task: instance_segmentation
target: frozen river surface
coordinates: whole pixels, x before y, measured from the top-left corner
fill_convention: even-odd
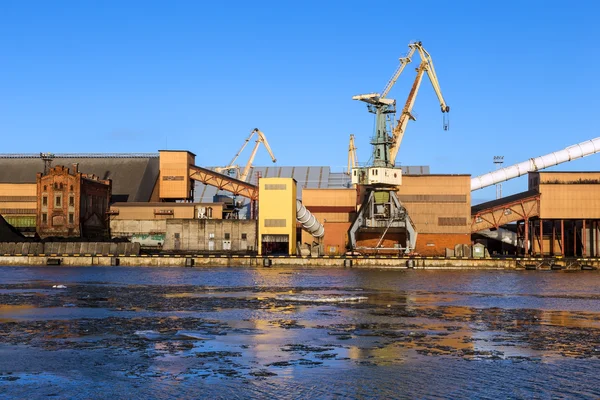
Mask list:
[[[355,399],[380,398],[600,398],[600,273],[593,271],[563,272],[555,271],[418,271],[412,270],[192,268],[60,267],[0,267],[0,398],[116,399],[235,398],[344,398]]]

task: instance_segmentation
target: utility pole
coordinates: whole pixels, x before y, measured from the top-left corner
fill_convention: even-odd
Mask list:
[[[496,166],[497,170],[502,168],[504,156],[493,156],[493,161]],[[496,199],[500,199],[502,196],[502,183],[498,183],[494,186],[496,186]]]
[[[48,174],[50,169],[51,169],[53,158],[54,160],[55,156],[53,153],[40,153],[40,158],[43,160],[44,164],[44,175]]]

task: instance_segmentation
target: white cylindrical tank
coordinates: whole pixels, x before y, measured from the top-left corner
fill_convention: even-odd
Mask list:
[[[301,202],[300,200],[297,200],[296,207],[297,216],[297,220],[302,224],[303,228],[307,230],[310,234],[316,238],[321,238],[324,234],[324,228],[322,224],[311,214]]]
[[[600,137],[571,146],[559,151],[535,158],[504,168],[472,178],[471,183],[471,190],[473,191],[521,176],[529,172],[541,170],[552,166],[600,152]]]

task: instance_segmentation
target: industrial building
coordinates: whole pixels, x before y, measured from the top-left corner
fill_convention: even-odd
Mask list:
[[[50,167],[46,172],[37,174],[37,204],[36,217],[37,233],[40,238],[53,237],[80,237],[100,239],[109,237],[109,225],[106,217],[111,195],[112,183],[110,179],[102,180],[92,174],[82,174],[78,169],[78,164],[73,164],[72,169],[62,166]]]
[[[350,174],[331,171],[329,167],[253,167],[247,183],[196,165],[195,154],[187,151],[161,151],[156,155],[98,155],[57,157],[52,160],[53,166],[41,157],[1,156],[0,212],[5,219],[23,233],[37,230],[39,236],[77,236],[89,217],[84,211],[88,206],[86,185],[93,184],[107,189],[91,198],[91,206],[105,209],[105,217],[113,238],[124,238],[141,244],[143,248],[174,252],[227,252],[243,254],[303,254],[314,254],[315,244],[324,255],[343,255],[349,250],[349,230],[359,211],[365,195],[364,188],[352,184]],[[599,172],[530,172],[528,191],[471,207],[471,188],[480,178],[461,175],[430,174],[427,167],[403,167],[402,185],[395,188],[395,194],[409,215],[417,235],[413,254],[437,256],[449,255],[456,246],[472,244],[473,238],[494,237],[511,241],[514,254],[554,256],[599,256]],[[398,232],[371,233],[367,230],[357,235],[358,247],[373,249],[375,253],[402,255],[403,236]],[[316,237],[298,221],[301,207],[310,215],[309,228],[321,227]],[[215,200],[230,199],[235,198],[238,219],[231,218],[231,202]],[[64,220],[58,231],[50,222],[58,220],[58,213]],[[23,174],[22,160],[33,177]]]
[[[594,257],[600,256],[600,172],[538,172],[528,173],[528,190],[524,192],[482,204],[473,207],[472,224],[472,232],[478,232],[493,229],[497,235],[503,233],[514,247],[517,254],[540,256]],[[511,230],[506,229],[507,224],[516,224],[516,229]]]

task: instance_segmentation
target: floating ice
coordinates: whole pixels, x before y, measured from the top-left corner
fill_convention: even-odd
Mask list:
[[[283,295],[277,296],[278,300],[301,302],[310,302],[329,303],[352,302],[358,302],[367,300],[368,298],[364,296],[342,295],[337,295],[329,294],[325,295],[313,294],[299,294],[297,295]]]
[[[134,335],[138,336],[144,339],[151,340],[158,340],[162,339],[162,335],[159,332],[151,330],[139,330],[141,331],[136,331],[135,330]]]
[[[215,338],[207,335],[203,332],[191,331],[180,330],[175,333],[174,339],[185,340],[210,340]]]

